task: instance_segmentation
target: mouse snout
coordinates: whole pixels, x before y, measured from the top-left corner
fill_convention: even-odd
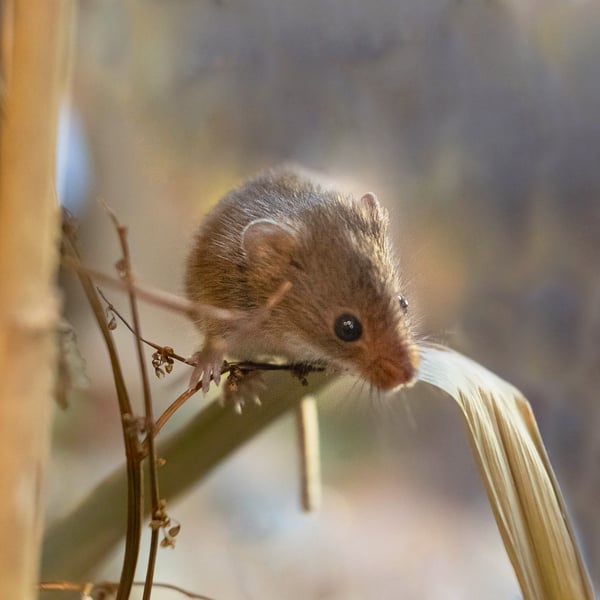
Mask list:
[[[419,361],[419,354],[415,346],[411,345],[396,349],[392,352],[380,356],[369,365],[367,377],[374,386],[385,391],[391,390],[400,386],[412,383],[417,377]]]

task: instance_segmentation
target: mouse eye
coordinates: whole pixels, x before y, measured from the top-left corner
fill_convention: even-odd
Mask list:
[[[362,334],[362,325],[359,319],[353,315],[348,313],[344,313],[337,317],[334,324],[334,330],[337,337],[343,341],[350,342],[358,340]]]
[[[401,307],[404,312],[406,313],[408,310],[409,304],[405,297],[402,295],[398,295],[398,299]]]

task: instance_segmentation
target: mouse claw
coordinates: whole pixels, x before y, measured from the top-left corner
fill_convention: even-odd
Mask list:
[[[211,379],[217,387],[220,382],[223,365],[223,353],[209,347],[197,352],[190,358],[188,362],[194,365],[189,384],[190,389],[196,388],[201,381],[202,389],[205,394],[209,391]]]
[[[261,405],[259,394],[266,386],[261,373],[257,371],[246,372],[232,371],[228,378],[223,391],[223,404],[232,406],[236,413],[242,414],[243,410],[248,404]]]

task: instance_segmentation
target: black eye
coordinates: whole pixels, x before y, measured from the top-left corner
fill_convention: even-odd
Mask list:
[[[405,313],[408,311],[409,304],[405,297],[403,295],[399,295],[398,298],[400,305],[402,309]]]
[[[348,313],[344,313],[336,318],[334,325],[334,330],[337,337],[343,341],[350,342],[358,340],[362,334],[362,325],[358,318],[353,315]]]

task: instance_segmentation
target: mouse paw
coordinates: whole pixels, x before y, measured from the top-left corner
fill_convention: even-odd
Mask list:
[[[194,365],[189,384],[190,389],[196,388],[199,382],[202,381],[202,389],[204,393],[208,393],[211,380],[218,386],[220,382],[220,379],[223,366],[223,352],[213,347],[209,346],[197,352],[192,355],[188,362]]]
[[[244,372],[233,369],[228,377],[223,389],[223,404],[232,406],[237,413],[241,414],[245,406],[249,404],[261,405],[259,394],[266,386],[262,374],[257,371]]]

